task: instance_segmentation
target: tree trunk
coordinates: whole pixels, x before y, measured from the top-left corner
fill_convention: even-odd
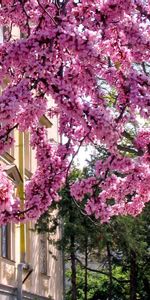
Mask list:
[[[88,250],[87,246],[88,246],[87,242],[87,238],[86,237],[85,246],[85,279],[84,294],[84,300],[87,300],[87,296],[88,284],[88,269],[87,271],[88,263]]]
[[[136,294],[137,290],[137,272],[136,257],[136,253],[132,250],[131,249],[130,256],[130,300],[137,300]]]
[[[74,236],[71,236],[71,256],[70,254],[71,258],[71,275],[72,291],[72,300],[77,300],[77,293],[76,278],[76,265],[75,250],[75,241]]]
[[[112,273],[112,269],[111,258],[110,245],[108,241],[107,244],[107,256],[108,260],[109,274],[109,285],[108,292],[109,292],[108,296],[108,300],[112,300],[112,290],[113,284]]]

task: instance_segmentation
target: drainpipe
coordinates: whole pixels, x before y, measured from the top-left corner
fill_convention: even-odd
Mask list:
[[[18,157],[18,164],[20,175],[21,173],[22,181],[18,186],[18,195],[20,199],[21,208],[23,211],[24,207],[24,181],[25,173],[24,175],[25,170],[24,161],[24,133],[22,132],[18,132]],[[23,263],[25,262],[25,227],[23,223],[20,223],[20,262]]]
[[[22,183],[21,181],[17,188],[17,193],[20,199],[20,206],[22,211],[24,208],[24,134],[25,133],[17,131],[18,136],[17,140],[18,142],[18,166],[20,174],[22,178]],[[22,283],[23,271],[25,264],[25,228],[23,223],[20,223],[20,262],[17,267],[17,300],[22,300]]]
[[[21,262],[19,265],[18,263],[17,270],[17,300],[22,300],[22,279],[23,269],[23,265]]]
[[[23,300],[23,296],[22,287],[25,282],[32,272],[33,270],[30,265],[22,263],[19,263],[17,267],[17,300]],[[24,279],[23,278],[23,270],[28,270],[28,272]]]

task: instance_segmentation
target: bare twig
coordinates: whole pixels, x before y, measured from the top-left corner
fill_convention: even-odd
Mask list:
[[[80,206],[76,201],[74,197],[72,197],[74,203],[77,207],[78,208],[80,213],[84,216],[88,218],[94,225],[99,227],[102,225],[99,223],[94,222],[90,216],[82,210]]]
[[[54,19],[43,6],[39,0],[37,0],[37,1],[39,5],[42,9],[50,18],[52,22],[56,25],[57,25],[56,21]]]

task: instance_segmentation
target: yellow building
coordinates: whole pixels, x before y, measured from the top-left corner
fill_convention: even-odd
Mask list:
[[[23,225],[19,224],[12,224],[2,225],[0,228],[0,300],[11,300],[32,299],[36,300],[41,299],[49,299],[60,300],[64,299],[63,294],[64,286],[63,273],[63,258],[62,253],[53,246],[48,244],[47,237],[46,235],[39,235],[33,231],[34,227],[34,223],[31,222]],[[14,193],[18,192],[21,199],[23,194],[24,182],[31,177],[36,168],[36,162],[34,150],[31,150],[29,133],[19,133],[16,128],[13,133],[15,138],[15,143],[9,152],[0,157],[0,162],[4,167],[7,174],[14,184]],[[58,136],[57,119],[52,120],[52,124],[46,116],[43,116],[40,121],[42,125],[48,127],[48,138],[57,143],[59,138]],[[59,228],[55,237],[57,241],[61,234],[61,228]],[[0,35],[0,40],[2,43],[2,29]]]
[[[63,260],[62,253],[48,243],[46,235],[39,235],[33,231],[34,227],[34,223],[31,222],[24,225],[16,224],[10,224],[1,226],[0,239],[0,300],[13,299],[22,299],[11,295],[17,295],[17,289],[19,294],[20,292],[21,287],[23,290],[24,299],[50,299],[59,300],[63,299]],[[24,181],[29,179],[36,166],[36,162],[34,153],[31,149],[29,143],[29,133],[22,134],[15,130],[14,134],[16,142],[13,148],[9,152],[4,154],[0,159],[9,177],[14,184],[14,192],[18,190],[22,186]],[[49,127],[49,136],[57,142],[57,120],[55,120],[53,125],[44,115],[41,120],[42,124]],[[55,238],[58,239],[61,233],[61,229],[58,230]],[[24,243],[24,249],[21,248]],[[24,231],[23,236],[22,235],[22,230]],[[28,276],[26,280],[24,278]]]

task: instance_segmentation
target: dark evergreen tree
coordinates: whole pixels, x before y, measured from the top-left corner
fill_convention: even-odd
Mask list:
[[[50,233],[55,232],[57,226],[63,225],[63,234],[61,240],[56,242],[56,246],[64,251],[66,262],[68,267],[67,272],[71,285],[66,294],[66,300],[120,300],[148,300],[150,297],[150,262],[150,235],[149,230],[150,226],[149,217],[149,204],[145,209],[141,215],[136,218],[126,216],[113,218],[109,224],[100,224],[92,217],[88,217],[84,212],[83,207],[87,199],[83,199],[83,203],[78,203],[70,196],[70,185],[78,178],[92,174],[92,160],[88,167],[82,173],[80,170],[74,169],[71,174],[66,185],[60,192],[62,199],[59,203],[53,204],[53,207],[40,218],[36,225],[37,232],[47,232],[50,243],[55,243]],[[54,208],[57,213],[55,214],[51,213]],[[94,265],[90,262],[94,262]]]

